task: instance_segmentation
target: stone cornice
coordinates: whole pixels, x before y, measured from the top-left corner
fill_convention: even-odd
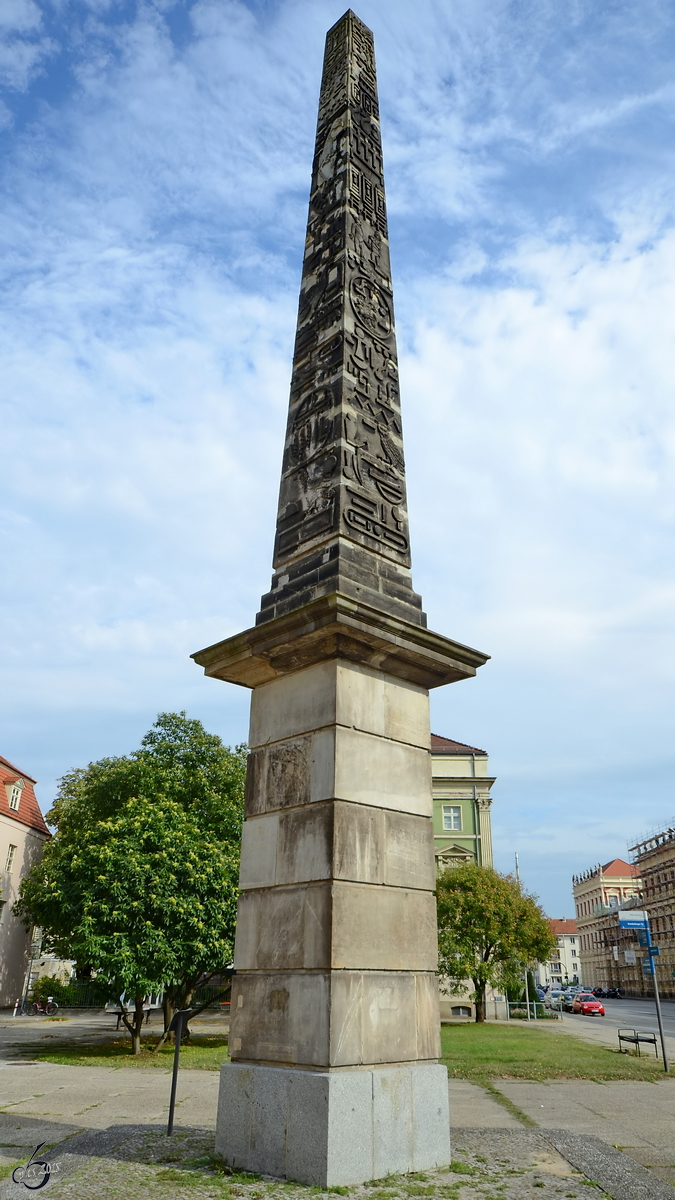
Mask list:
[[[422,627],[392,616],[338,593],[332,593],[280,617],[256,626],[195,653],[191,657],[210,676],[251,688],[325,660],[342,657],[428,689],[474,676],[489,656]]]

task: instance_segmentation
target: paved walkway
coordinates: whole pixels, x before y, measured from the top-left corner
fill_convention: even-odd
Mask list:
[[[454,1144],[471,1146],[482,1129],[487,1137],[519,1139],[526,1134],[519,1111],[536,1124],[532,1153],[551,1155],[550,1164],[559,1164],[558,1150],[581,1171],[595,1169],[586,1161],[591,1143],[624,1150],[614,1165],[619,1172],[627,1157],[650,1169],[653,1189],[658,1188],[655,1176],[675,1184],[675,1081],[665,1078],[656,1083],[624,1081],[601,1083],[576,1080],[537,1083],[520,1080],[494,1080],[493,1087],[509,1104],[508,1108],[479,1084],[452,1078],[449,1085]],[[83,1041],[110,1040],[110,1019],[98,1017],[56,1025],[29,1019],[1,1029],[5,1042],[0,1059],[0,1162],[14,1162],[41,1140],[53,1144],[84,1131],[104,1140],[110,1130],[136,1127],[141,1120],[145,1129],[161,1131],[167,1120],[171,1073],[161,1067],[147,1069],[111,1066],[81,1067],[17,1059],[31,1043],[44,1046],[47,1037],[81,1036]],[[214,1130],[219,1073],[184,1069],[179,1073],[176,1129]],[[652,1196],[639,1180],[622,1191],[620,1185],[607,1193],[620,1197]],[[571,1023],[566,1032],[578,1037],[578,1023]],[[596,1027],[590,1026],[589,1032],[596,1041]]]
[[[610,1145],[624,1150],[639,1163],[653,1168],[657,1175],[675,1184],[675,1081],[667,1078],[655,1084],[635,1081],[610,1081],[601,1083],[585,1080],[551,1081],[544,1083],[502,1079],[495,1082],[495,1087],[543,1129],[564,1129],[574,1133],[595,1136]]]

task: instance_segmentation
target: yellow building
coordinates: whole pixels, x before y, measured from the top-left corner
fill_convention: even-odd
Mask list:
[[[619,951],[616,942],[618,927],[618,909],[622,903],[640,893],[640,879],[638,867],[617,858],[603,865],[599,865],[573,877],[573,891],[580,946],[581,976],[585,987],[626,986],[630,981],[619,974]]]
[[[491,824],[491,786],[496,780],[488,774],[488,756],[485,751],[432,733],[431,745],[434,821],[434,845],[438,872],[471,860],[488,867],[493,867]]]

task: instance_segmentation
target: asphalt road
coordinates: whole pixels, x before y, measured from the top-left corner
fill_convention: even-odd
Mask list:
[[[566,1020],[588,1024],[602,1024],[614,1030],[621,1026],[634,1028],[646,1032],[659,1032],[654,1000],[626,999],[617,1000],[600,999],[605,1008],[605,1017],[590,1017],[579,1014],[565,1013]],[[675,1001],[661,1001],[665,1036],[675,1038]]]

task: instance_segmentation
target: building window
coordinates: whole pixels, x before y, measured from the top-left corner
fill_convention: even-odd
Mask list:
[[[11,787],[9,795],[9,806],[11,810],[16,811],[18,810],[22,792],[23,784],[16,782]]]
[[[11,872],[17,847],[11,843],[8,848],[7,856],[5,866],[5,872]]]
[[[577,953],[575,949],[572,949],[571,951],[571,955],[572,957],[576,957],[577,955]]]
[[[461,806],[443,805],[443,830],[461,830],[462,826],[461,815]]]
[[[569,940],[571,945],[574,945],[576,941],[575,937],[570,937]]]

